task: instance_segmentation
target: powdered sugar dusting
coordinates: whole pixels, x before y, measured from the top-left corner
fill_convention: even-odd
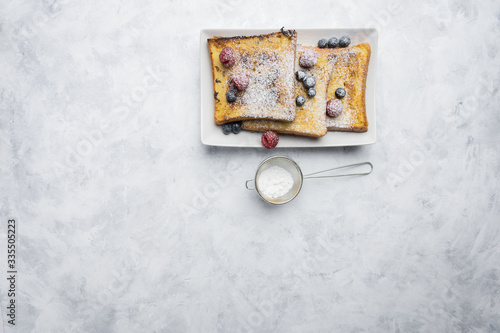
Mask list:
[[[364,107],[364,105],[355,105],[351,97],[355,94],[362,94],[363,87],[355,84],[360,79],[356,76],[365,74],[351,69],[361,66],[361,52],[360,45],[337,50],[337,60],[328,89],[328,99],[335,99],[335,90],[338,88],[344,88],[346,91],[346,96],[340,100],[343,105],[343,112],[337,117],[326,116],[327,126],[329,130],[349,130],[353,128],[358,121],[358,109]]]
[[[245,91],[238,91],[236,100],[233,105],[239,107],[242,111],[241,117],[259,119],[272,119],[290,121],[295,118],[294,79],[295,37],[288,43],[283,43],[281,38],[272,37],[259,44],[251,50],[241,50],[236,46],[234,47],[236,54],[236,63],[228,71],[228,89],[237,90],[231,79],[232,75],[239,73],[245,73],[249,79],[249,83]]]
[[[280,71],[280,63],[276,54],[274,52],[269,55],[265,53],[249,55],[245,53],[244,57],[249,61],[238,63],[241,70],[246,72],[249,77],[250,82],[243,95],[235,102],[244,105],[250,110],[265,110],[269,111],[275,108],[278,103],[279,95],[279,89],[277,83]]]
[[[286,170],[283,168],[275,165],[265,170],[261,173],[257,179],[257,186],[261,194],[265,197],[269,199],[275,199],[280,197],[288,193],[293,186],[294,183],[292,175]]]
[[[317,65],[305,70],[306,74],[314,77],[316,81],[315,88],[317,92],[316,96],[312,98],[306,97],[306,90],[302,82],[297,81],[293,78],[295,82],[295,96],[301,95],[305,97],[306,101],[304,105],[296,108],[297,113],[294,121],[288,123],[275,121],[249,120],[243,122],[243,129],[248,130],[259,131],[274,130],[280,133],[288,133],[300,135],[319,137],[326,134],[326,125],[325,116],[327,87],[336,57],[330,52],[311,47],[297,47],[296,68],[299,68],[299,60],[305,49],[312,49],[319,54]]]
[[[299,130],[308,135],[319,136],[326,134],[326,125],[325,118],[327,85],[335,62],[335,58],[331,56],[327,52],[314,47],[302,47],[302,52],[299,52],[300,56],[307,52],[311,51],[318,56],[316,65],[306,70],[305,68],[306,76],[311,76],[315,78],[316,82],[315,88],[317,92],[316,96],[312,98],[306,97],[306,101],[304,105],[297,108],[297,117],[301,117],[296,122]],[[307,96],[306,89],[302,83],[297,81],[295,90],[297,95]],[[299,58],[297,62],[300,62]]]

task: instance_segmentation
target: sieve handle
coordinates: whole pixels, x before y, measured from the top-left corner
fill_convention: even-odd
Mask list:
[[[248,187],[248,183],[254,181],[254,179],[249,179],[251,180],[247,180],[245,183],[245,187],[246,185],[247,190],[255,190],[255,186],[254,188],[250,188]]]
[[[303,177],[304,179],[309,178],[323,178],[336,177],[353,176],[362,175],[366,175],[370,174],[373,170],[373,164],[369,162],[364,162],[360,163],[352,164],[334,168],[321,171],[320,171],[306,175]],[[363,165],[369,165],[370,167],[370,171],[361,173],[357,173],[345,174],[335,175],[317,176],[313,176],[330,171],[347,168],[361,166]]]

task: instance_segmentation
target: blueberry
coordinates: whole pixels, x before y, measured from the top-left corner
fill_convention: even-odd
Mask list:
[[[300,70],[299,69],[296,73],[296,79],[299,81],[303,81],[306,76],[306,73],[304,71]]]
[[[296,102],[297,106],[301,106],[304,105],[305,101],[305,98],[303,96],[299,95],[298,97],[297,95]]]
[[[351,42],[350,38],[347,36],[342,36],[339,41],[339,46],[342,47],[347,47]]]
[[[230,90],[229,90],[226,95],[227,101],[230,103],[234,102],[236,99],[236,95],[234,91]]]
[[[339,44],[339,40],[335,37],[333,37],[328,40],[328,47],[330,48],[334,48],[338,46]]]
[[[311,76],[307,76],[304,80],[304,86],[308,89],[314,87],[316,83],[315,78]]]
[[[307,93],[308,97],[312,98],[313,97],[316,95],[316,90],[313,88],[311,88],[307,90]]]
[[[345,89],[341,88],[337,88],[335,92],[335,96],[340,99],[344,97],[345,97],[346,93]]]
[[[232,124],[228,123],[229,124],[223,124],[222,126],[222,130],[225,135],[227,135],[231,133],[232,131]]]
[[[320,39],[318,42],[318,46],[319,48],[323,48],[327,47],[328,42],[327,39]]]
[[[233,123],[232,124],[232,132],[235,134],[237,134],[241,132],[242,128],[242,123],[240,122],[235,122]]]

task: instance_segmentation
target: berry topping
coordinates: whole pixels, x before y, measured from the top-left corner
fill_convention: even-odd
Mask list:
[[[328,47],[331,48],[336,48],[339,44],[339,40],[335,37],[333,37],[328,40]]]
[[[304,105],[305,101],[305,98],[303,96],[299,95],[298,97],[297,95],[296,102],[297,106],[301,106]]]
[[[296,79],[299,81],[303,81],[305,79],[306,75],[306,73],[304,71],[300,70],[299,69],[296,73]]]
[[[326,110],[326,114],[331,117],[337,117],[342,113],[343,109],[343,105],[341,101],[337,99],[332,99],[327,102]]]
[[[237,134],[241,132],[242,128],[242,122],[236,122],[232,123],[232,132],[235,134]]]
[[[232,80],[238,90],[245,90],[247,87],[249,83],[249,78],[246,74],[242,73],[236,73],[232,78]]]
[[[307,92],[308,97],[312,98],[313,97],[316,95],[316,90],[313,88],[309,88]]]
[[[319,48],[323,48],[327,47],[328,42],[327,39],[320,39],[318,42],[318,46]]]
[[[228,102],[231,103],[235,101],[236,99],[236,95],[234,91],[230,90],[228,92],[227,90],[226,97]]]
[[[318,53],[310,49],[305,49],[301,56],[300,57],[299,62],[300,66],[307,68],[312,67],[317,63],[318,57]]]
[[[227,135],[231,133],[232,131],[232,124],[228,123],[229,124],[223,124],[222,126],[222,130],[225,135]]]
[[[226,67],[231,67],[235,62],[235,55],[233,49],[229,47],[225,47],[221,52],[219,55],[219,59],[222,64]]]
[[[262,136],[261,141],[263,146],[268,149],[272,149],[276,147],[278,143],[279,139],[279,138],[278,134],[274,131],[266,131]]]
[[[308,89],[314,87],[316,83],[315,78],[311,76],[307,76],[304,80],[304,86]]]
[[[344,97],[345,97],[346,93],[345,89],[341,88],[337,88],[335,92],[335,96],[340,99]]]
[[[342,36],[339,41],[339,46],[341,47],[345,47],[349,46],[349,45],[351,42],[350,38],[347,36]]]

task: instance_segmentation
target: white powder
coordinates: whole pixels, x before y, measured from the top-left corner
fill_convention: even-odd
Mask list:
[[[280,98],[280,92],[279,85],[281,65],[280,59],[276,53],[252,53],[246,52],[241,55],[241,61],[237,61],[230,71],[235,74],[240,73],[246,74],[249,79],[249,84],[244,92],[237,94],[237,98],[233,105],[238,105],[243,109],[252,114],[259,114],[265,117],[271,117],[271,113],[276,109]],[[229,89],[235,90],[234,84],[230,81],[228,81]],[[290,96],[293,96],[293,85],[289,86]]]
[[[291,174],[286,170],[278,166],[272,166],[262,172],[259,176],[257,181],[257,185],[262,195],[269,199],[275,199],[284,195],[292,188],[294,182]]]

